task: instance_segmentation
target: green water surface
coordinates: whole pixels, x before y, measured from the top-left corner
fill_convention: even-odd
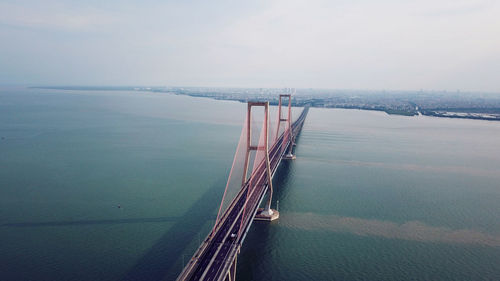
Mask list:
[[[241,103],[156,93],[113,91],[70,91],[4,87],[0,93],[0,280],[174,280],[213,223],[240,134],[246,107]],[[274,180],[276,189],[274,205],[279,201],[280,221],[254,224],[244,243],[238,265],[238,280],[500,280],[500,123],[483,121],[422,117],[392,116],[379,112],[312,108],[296,147],[297,160],[283,164]]]

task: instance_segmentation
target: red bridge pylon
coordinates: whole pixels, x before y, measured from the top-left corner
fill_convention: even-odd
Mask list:
[[[277,127],[276,136],[274,142],[279,136],[280,126],[282,122],[286,122],[286,125],[284,133],[285,137],[290,140],[291,144],[288,148],[288,152],[282,159],[292,160],[297,158],[293,153],[293,146],[295,143],[292,129],[291,128],[292,117],[291,112],[291,94],[280,94],[279,99],[278,110],[278,114]],[[285,98],[289,99],[288,100],[288,104],[287,117],[283,119],[282,108],[283,102],[281,101]]]
[[[258,212],[257,217],[269,218],[265,220],[271,220],[276,219],[278,215],[277,211],[271,210],[271,204],[273,192],[271,169],[269,151],[269,124],[270,120],[269,115],[269,102],[248,102],[247,113],[247,146],[244,165],[244,170],[242,180],[242,186],[246,184],[248,171],[248,167],[251,151],[262,151],[264,159],[265,166],[259,166],[261,165],[254,166],[252,173],[258,172],[261,169],[265,169],[268,187],[268,199],[264,208]],[[264,120],[261,134],[263,136],[257,145],[253,145],[251,136],[252,128],[252,107],[264,107]],[[247,198],[251,198],[252,193],[255,188],[250,180],[248,189],[247,190]],[[257,164],[262,161],[256,161]]]

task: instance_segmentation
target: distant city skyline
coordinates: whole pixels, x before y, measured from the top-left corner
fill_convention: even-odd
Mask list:
[[[499,92],[500,52],[500,2],[490,0],[382,1],[230,1],[226,0],[204,1],[84,1],[0,1],[0,85],[130,85],[276,88],[283,87],[337,89],[433,90]]]

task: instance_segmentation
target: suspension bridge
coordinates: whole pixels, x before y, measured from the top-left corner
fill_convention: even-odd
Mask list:
[[[216,281],[234,281],[236,276],[237,257],[240,251],[241,246],[254,220],[272,221],[279,218],[279,212],[271,208],[271,203],[273,191],[272,178],[282,159],[294,159],[293,150],[295,138],[301,130],[309,108],[305,107],[299,117],[292,124],[291,103],[291,94],[284,94],[279,97],[278,113],[275,128],[270,128],[269,107],[269,102],[248,102],[247,115],[226,187],[214,227],[186,265],[178,277],[177,281],[193,280]],[[254,125],[253,116],[257,108],[263,108],[263,119],[258,140],[253,132],[260,128]],[[283,100],[287,101],[287,112],[282,111]],[[267,193],[268,197],[263,209],[259,208]],[[231,195],[231,186],[236,186],[235,196]],[[243,159],[240,164],[236,159]],[[249,167],[252,161],[254,166]]]

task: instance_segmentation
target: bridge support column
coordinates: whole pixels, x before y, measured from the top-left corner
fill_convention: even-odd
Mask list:
[[[278,123],[277,127],[276,138],[280,136],[278,136],[281,122],[287,121],[286,126],[285,133],[290,140],[290,144],[286,153],[283,158],[284,159],[288,160],[292,160],[296,159],[296,156],[292,154],[293,150],[293,147],[295,144],[294,138],[291,126],[291,94],[280,94],[279,98],[278,113]],[[284,98],[288,98],[288,111],[287,118],[283,118],[282,115],[282,99]]]
[[[269,180],[269,186],[272,194],[272,186],[270,169],[269,152],[269,136],[268,132],[269,122],[269,102],[248,102],[247,113],[247,122],[246,147],[247,145],[244,164],[244,169],[242,179],[242,186],[246,183],[247,179],[249,162],[250,158],[250,152],[253,150],[263,150],[265,154],[266,169],[266,173]],[[251,133],[252,129],[251,124],[251,113],[252,107],[257,106],[264,106],[264,127],[262,128],[264,136],[264,144],[254,146],[251,142]]]
[[[265,166],[268,188],[269,195],[264,209],[256,215],[256,217],[260,215],[267,220],[273,220],[278,218],[277,211],[271,209],[271,204],[273,192],[272,180],[270,163],[269,152],[269,102],[248,102],[247,115],[247,147],[245,160],[244,165],[244,170],[242,180],[242,185],[246,184],[250,154],[251,150],[263,150],[265,154],[264,159],[266,167]],[[254,146],[251,143],[251,111],[253,106],[264,106],[264,125],[262,129],[264,136],[264,143],[260,145]]]

